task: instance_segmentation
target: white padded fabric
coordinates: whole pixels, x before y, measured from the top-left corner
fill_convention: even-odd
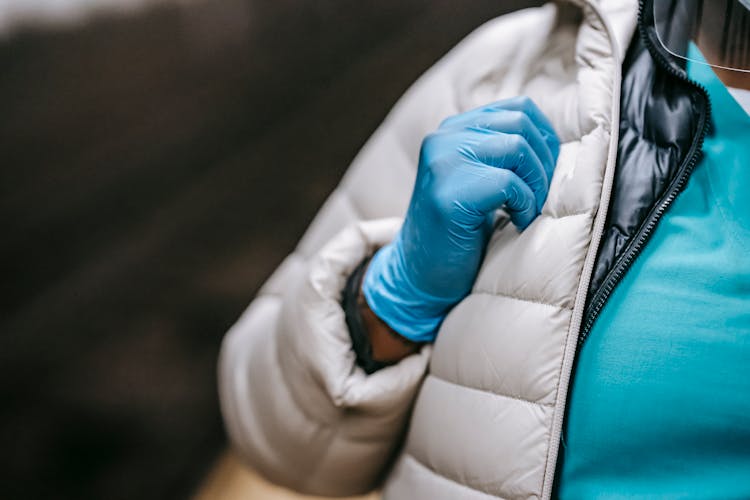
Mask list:
[[[588,283],[611,188],[619,108],[620,65],[636,23],[636,0],[579,1],[517,12],[489,22],[466,38],[413,85],[357,156],[347,174],[316,217],[294,253],[287,258],[225,338],[220,361],[220,395],[225,422],[232,442],[251,464],[274,481],[308,493],[340,495],[367,491],[384,481],[384,497],[396,499],[484,498],[550,498],[570,371]],[[494,234],[472,293],[452,310],[442,326],[435,345],[369,376],[356,366],[339,299],[347,277],[364,256],[391,239],[401,220],[376,218],[403,216],[411,193],[421,140],[448,116],[506,97],[529,95],[550,118],[564,143],[543,214],[521,234],[510,224]]]

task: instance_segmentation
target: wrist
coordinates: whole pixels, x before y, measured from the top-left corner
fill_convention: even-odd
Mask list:
[[[345,317],[357,363],[367,374],[373,373],[384,367],[395,363],[420,349],[420,344],[409,341],[395,332],[370,309],[362,293],[362,282],[370,260],[368,257],[356,267],[348,279],[343,294],[342,301]]]
[[[399,334],[390,327],[371,310],[362,292],[359,295],[359,309],[370,343],[372,359],[379,363],[391,364],[399,361],[409,355],[418,351],[421,345],[420,343],[414,342]]]

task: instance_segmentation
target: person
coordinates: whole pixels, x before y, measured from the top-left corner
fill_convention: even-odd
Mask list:
[[[553,3],[501,17],[478,29],[427,72],[405,95],[363,149],[302,240],[224,339],[219,368],[222,411],[231,441],[250,464],[273,481],[307,493],[343,496],[382,487],[384,498],[741,498],[750,498],[750,196],[750,120],[749,7],[745,0],[703,4],[701,0],[585,0]]]

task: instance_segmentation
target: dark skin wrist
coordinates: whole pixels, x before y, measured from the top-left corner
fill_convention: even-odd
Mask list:
[[[358,301],[361,316],[366,329],[369,340],[371,346],[372,358],[376,361],[389,364],[395,363],[419,350],[421,344],[413,342],[400,335],[391,328],[372,311],[366,301],[364,295],[360,290]]]

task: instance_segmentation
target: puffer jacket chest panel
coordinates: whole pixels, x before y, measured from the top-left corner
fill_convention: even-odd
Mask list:
[[[604,1],[599,5],[581,3],[582,22],[575,38],[565,34],[550,40],[568,39],[572,67],[553,69],[542,61],[534,66],[539,73],[527,72],[517,93],[530,95],[550,117],[565,140],[548,199],[541,216],[522,234],[509,224],[494,234],[473,292],[451,312],[441,328],[434,350],[429,374],[417,398],[405,448],[385,486],[385,498],[549,498],[567,390],[590,274],[596,255],[610,193],[616,149],[619,105],[620,65],[635,24],[637,9],[634,1]],[[553,52],[559,57],[560,45]]]

